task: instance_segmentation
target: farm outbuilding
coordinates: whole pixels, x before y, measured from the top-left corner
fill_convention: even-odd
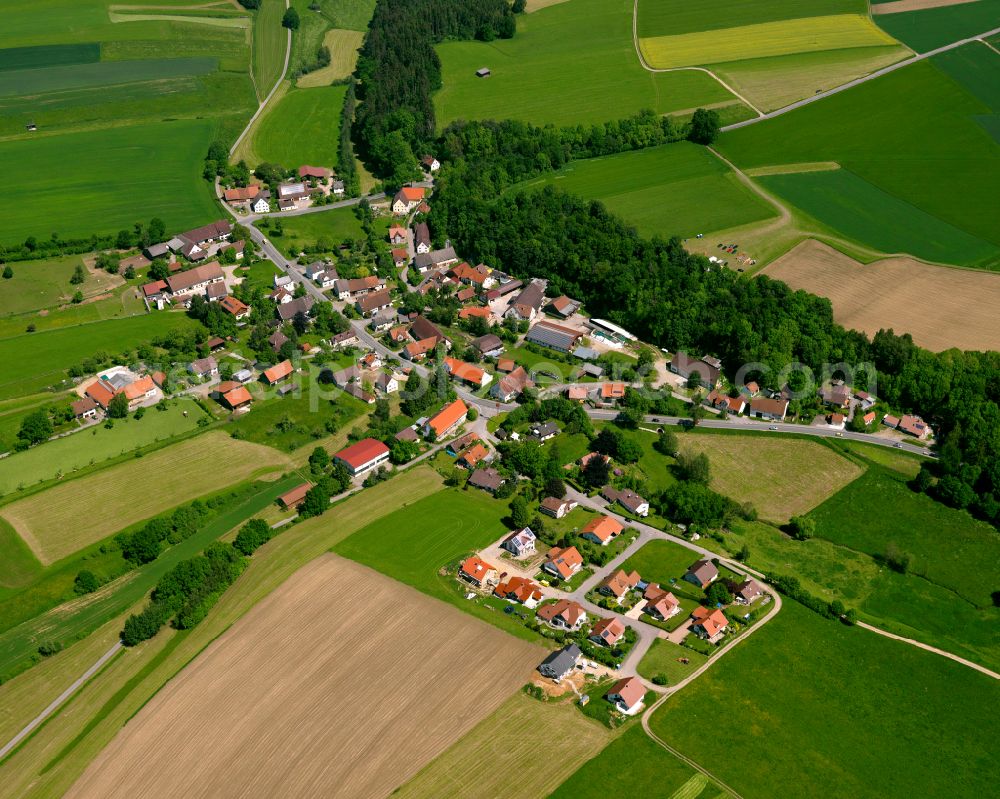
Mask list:
[[[482,78],[486,78],[491,75],[491,71],[488,67],[484,67],[476,70],[476,76]]]

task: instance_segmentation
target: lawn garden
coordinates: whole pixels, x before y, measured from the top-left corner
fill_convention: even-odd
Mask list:
[[[434,97],[439,128],[456,119],[519,119],[536,124],[574,125],[602,122],[628,116],[648,107],[659,113],[689,113],[699,106],[716,105],[727,122],[750,117],[752,112],[710,76],[699,72],[647,73],[638,62],[631,37],[633,3],[628,0],[570,0],[518,18],[515,38],[490,42],[447,42],[437,47],[442,64],[443,87]],[[485,81],[474,74],[480,67],[489,66],[493,74]]]
[[[337,389],[327,392],[313,382],[305,382],[301,396],[290,395],[285,397],[270,399],[255,403],[253,411],[240,417],[232,426],[234,437],[273,447],[285,452],[291,452],[338,432],[369,410],[365,404]]]
[[[764,220],[776,216],[774,208],[748,189],[721,160],[704,148],[683,142],[601,158],[575,161],[559,170],[517,188],[532,188],[549,185],[586,198],[601,200],[611,212],[634,224],[641,234],[648,237],[654,235],[692,237],[701,232],[722,229]]]
[[[730,708],[744,727],[744,733],[728,738],[725,757],[713,758],[711,771],[748,799],[770,799],[794,784],[801,795],[840,797],[980,796],[990,792],[996,720],[993,709],[1000,696],[997,681],[938,656],[857,628],[824,619],[788,600],[777,617],[659,709],[651,719],[651,730],[685,755],[699,760],[705,752],[704,729],[717,719],[718,708]]]

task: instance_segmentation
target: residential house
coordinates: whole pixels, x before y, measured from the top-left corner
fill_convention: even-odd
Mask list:
[[[836,380],[821,387],[819,395],[824,404],[837,408],[845,409],[849,407],[851,398],[851,389],[840,380]]]
[[[604,406],[613,406],[624,399],[627,387],[625,383],[607,382],[601,385],[598,397],[598,404]]]
[[[564,580],[568,580],[583,568],[583,558],[574,545],[566,548],[553,547],[549,550],[541,569]]]
[[[72,412],[75,419],[96,419],[99,412],[99,407],[95,401],[90,397],[85,397],[71,404]]]
[[[271,386],[291,376],[293,372],[292,364],[290,360],[286,360],[265,370],[262,375],[264,381]]]
[[[481,588],[498,584],[499,573],[496,568],[477,556],[472,556],[463,561],[459,569],[459,576],[463,579]]]
[[[254,214],[263,214],[270,213],[271,208],[269,192],[265,192],[258,195],[250,204],[250,208]]]
[[[549,654],[538,667],[538,671],[544,676],[559,681],[564,678],[573,671],[582,655],[582,651],[576,643],[571,643],[560,649]]]
[[[703,589],[705,589],[718,578],[719,574],[717,567],[711,560],[701,559],[692,564],[684,575],[683,579]]]
[[[529,379],[528,374],[522,366],[517,366],[514,370],[499,379],[489,391],[492,398],[504,403],[511,402],[523,393],[525,389],[533,387],[533,382]]]
[[[217,282],[206,286],[205,297],[209,302],[216,302],[227,296],[228,296],[228,290],[224,282]]]
[[[390,394],[399,391],[399,382],[395,375],[381,372],[376,377],[374,383],[375,388],[384,394]]]
[[[471,471],[475,469],[479,463],[488,461],[490,457],[490,451],[483,443],[477,442],[468,447],[459,454],[456,462],[458,466],[465,468]]]
[[[586,610],[577,602],[567,599],[560,599],[553,604],[540,608],[536,614],[537,618],[553,627],[573,631],[579,630],[587,620]]]
[[[276,313],[282,322],[291,322],[300,313],[310,317],[315,301],[309,294],[301,297],[294,299],[290,302],[278,305],[276,309]]]
[[[226,392],[222,396],[222,400],[230,409],[234,411],[241,408],[248,407],[251,403],[253,398],[249,391],[243,386],[239,386]]]
[[[409,342],[403,349],[402,354],[407,360],[416,361],[424,360],[429,353],[433,352],[438,342],[437,338],[427,338],[422,340]]]
[[[424,424],[424,435],[439,440],[445,437],[466,421],[468,409],[464,402],[460,399],[456,399],[455,401],[447,405]]]
[[[155,305],[158,310],[162,310],[168,299],[169,291],[168,285],[165,280],[158,280],[142,285],[143,296],[147,303],[151,305]]]
[[[577,502],[570,499],[560,499],[556,497],[546,497],[540,504],[539,509],[541,513],[545,514],[557,519],[562,519],[577,506]]]
[[[588,397],[588,389],[584,386],[569,386],[566,390],[566,395],[569,400],[581,403],[585,402]]]
[[[399,216],[405,215],[415,208],[425,198],[425,189],[420,187],[411,187],[407,186],[401,188],[392,199],[391,208],[393,214]]]
[[[451,268],[448,273],[449,277],[478,291],[487,289],[495,285],[496,281],[491,275],[491,269],[483,263],[474,267],[464,261]]]
[[[736,602],[747,605],[751,604],[754,600],[763,595],[763,590],[760,584],[755,580],[748,578],[739,584],[734,592],[734,597]]]
[[[354,477],[389,461],[390,449],[379,440],[370,437],[362,439],[338,452],[334,456],[334,461],[342,463]]]
[[[417,222],[413,227],[413,231],[414,249],[416,254],[425,254],[430,253],[432,248],[431,239],[428,226],[425,222]]]
[[[358,345],[359,341],[357,335],[353,329],[349,329],[341,333],[331,336],[330,343],[334,348],[341,349]]]
[[[750,381],[742,386],[739,390],[741,395],[747,399],[751,399],[757,396],[760,392],[759,385],[754,381]]]
[[[314,486],[310,483],[306,482],[297,486],[279,497],[277,502],[286,508],[293,508],[298,506],[304,500],[307,493]]]
[[[361,379],[361,371],[358,365],[352,365],[336,371],[332,373],[332,378],[335,385],[342,389],[346,388],[351,383]]]
[[[506,358],[502,357],[497,359],[496,370],[501,373],[513,373],[517,367],[516,362],[511,358]]]
[[[493,314],[490,308],[485,306],[473,306],[460,309],[458,316],[459,320],[464,320],[472,318],[483,318],[488,324],[493,325],[495,321]]]
[[[273,351],[277,354],[290,339],[279,329],[273,332],[268,338],[268,341]]]
[[[617,569],[605,578],[598,586],[598,591],[603,594],[614,598],[619,605],[627,595],[630,592],[637,587],[641,579],[639,573],[635,571],[628,573],[621,569]]]
[[[224,283],[225,276],[219,262],[210,262],[166,277],[167,286],[170,292],[175,298],[186,297],[188,303],[193,295],[205,295],[209,286],[218,283]]]
[[[460,290],[455,293],[455,298],[462,304],[472,301],[476,296],[476,289],[469,287]]]
[[[630,489],[617,489],[610,485],[605,485],[601,492],[602,496],[610,502],[617,503],[634,515],[644,517],[648,516],[650,508],[648,501]]]
[[[646,592],[646,603],[643,610],[652,617],[660,621],[666,621],[679,613],[681,609],[679,602],[671,592],[664,591],[657,586],[648,586]],[[657,589],[650,593],[649,588]]]
[[[218,375],[218,366],[214,357],[207,357],[206,358],[198,359],[190,363],[189,367],[189,371],[194,375],[201,378],[212,377]]]
[[[518,558],[523,558],[531,556],[536,553],[536,536],[529,526],[520,530],[512,532],[508,537],[503,540],[500,546]]]
[[[899,430],[908,435],[913,436],[919,439],[925,439],[932,436],[932,428],[923,421],[919,416],[911,415],[904,415],[900,420],[898,426]]]
[[[405,267],[409,260],[409,255],[408,250],[404,247],[400,248],[391,248],[391,254],[395,267],[398,269]]]
[[[730,413],[741,414],[746,406],[746,401],[742,395],[735,397],[731,397],[718,389],[714,389],[704,398],[703,403],[712,407]]]
[[[542,442],[548,441],[558,435],[560,430],[557,424],[551,420],[543,423],[536,423],[531,426],[530,430],[530,434]]]
[[[698,383],[707,388],[715,388],[719,382],[721,374],[721,363],[713,357],[705,356],[699,359],[690,358],[685,351],[678,351],[673,357],[669,364],[670,371],[688,380],[695,376]]]
[[[540,310],[544,298],[545,282],[538,280],[532,280],[510,304],[504,316],[515,318],[522,321],[533,321]]]
[[[535,608],[544,596],[541,587],[530,579],[519,576],[513,576],[504,581],[499,583],[494,592],[496,596],[511,602],[517,602],[530,609]]]
[[[145,375],[132,382],[125,386],[121,391],[127,398],[129,410],[132,411],[145,402],[156,398],[158,390],[150,375]]]
[[[405,244],[407,241],[407,229],[401,225],[394,224],[390,226],[388,233],[388,237],[390,244],[395,245]]]
[[[714,643],[723,635],[728,627],[729,622],[721,609],[710,609],[703,606],[698,606],[691,615],[693,622],[691,629],[695,634]]]
[[[468,480],[468,485],[487,491],[494,494],[507,480],[494,468],[489,467],[473,471]]]
[[[342,196],[345,194],[346,188],[344,181],[340,180],[333,180],[330,185],[331,193],[336,196]]]
[[[749,407],[749,416],[772,421],[783,421],[787,413],[789,403],[787,399],[773,398],[757,397],[751,400]]]
[[[611,516],[603,515],[592,519],[579,531],[581,536],[602,546],[606,545],[615,538],[624,530],[624,526]]]
[[[642,708],[646,690],[644,686],[638,677],[632,676],[617,681],[610,689],[605,698],[621,712],[627,715],[636,715]]]
[[[862,416],[863,424],[867,427],[871,425],[875,422],[876,418],[876,414],[874,411],[870,411]]]
[[[432,155],[426,155],[421,159],[421,163],[428,172],[437,172],[441,166],[439,161]]]
[[[541,321],[531,327],[526,336],[527,341],[564,353],[570,352],[582,336],[580,332],[567,327],[546,321]]]
[[[580,302],[572,299],[565,295],[563,295],[550,302],[546,308],[563,318],[568,318],[578,311],[581,304]]]
[[[626,628],[625,624],[617,617],[613,616],[608,618],[603,618],[593,624],[589,637],[596,644],[611,648],[615,647],[618,642],[624,635]]]
[[[260,185],[252,185],[244,187],[236,187],[224,190],[224,200],[231,205],[242,205],[252,200],[257,197],[261,190]]]
[[[384,290],[387,284],[384,278],[372,275],[361,278],[347,279],[337,279],[334,284],[334,294],[337,299],[342,300],[355,299],[370,293]]]
[[[504,352],[504,345],[502,340],[495,334],[487,334],[472,340],[471,344],[480,354],[484,358],[496,358]]]
[[[387,289],[381,291],[369,294],[358,298],[355,303],[355,307],[362,316],[370,316],[391,306],[391,292]]]
[[[868,411],[876,405],[877,398],[864,391],[856,391],[854,394],[854,398],[860,403],[863,410]]]
[[[85,397],[89,398],[102,409],[107,410],[109,404],[116,392],[101,380],[94,380],[85,390]]]
[[[451,357],[446,357],[444,360],[446,371],[454,378],[477,388],[480,388],[488,384],[492,381],[492,376],[479,367],[470,364]]]
[[[219,307],[234,317],[237,321],[241,321],[247,318],[251,311],[250,307],[232,295],[228,295],[219,301]]]

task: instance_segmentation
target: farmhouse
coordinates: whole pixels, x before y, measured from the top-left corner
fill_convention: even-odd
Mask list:
[[[308,295],[294,299],[290,302],[279,304],[276,309],[276,313],[282,322],[290,322],[301,313],[307,317],[311,314],[315,301],[311,296]]]
[[[739,603],[748,605],[763,594],[763,590],[759,583],[752,579],[748,579],[739,584],[734,592],[735,601]]]
[[[502,542],[501,547],[519,558],[523,558],[535,554],[536,550],[536,536],[529,526],[522,529],[513,532]]]
[[[399,380],[393,375],[382,372],[376,376],[374,383],[375,388],[385,394],[396,393],[399,389]]]
[[[534,325],[527,334],[526,340],[564,353],[570,352],[580,338],[582,334],[576,330],[547,321],[543,321]]]
[[[487,491],[494,494],[507,481],[496,469],[490,468],[485,468],[473,471],[468,480],[468,485]]]
[[[356,300],[355,307],[362,316],[370,316],[391,306],[391,292],[387,289],[360,297]]]
[[[559,681],[572,672],[583,653],[577,644],[571,643],[566,646],[548,655],[538,667],[539,672],[544,676]]]
[[[637,587],[641,579],[639,573],[635,571],[628,573],[621,569],[617,569],[600,583],[598,589],[600,593],[615,598],[619,605],[626,595],[631,591]]]
[[[250,203],[250,209],[256,214],[261,214],[270,213],[271,209],[269,198],[262,193]]]
[[[566,296],[567,295],[563,295],[549,302],[547,309],[564,318],[568,318],[578,311],[581,303]]]
[[[304,499],[309,490],[313,487],[311,483],[306,482],[297,486],[279,497],[278,501],[283,507],[288,508],[297,507]]]
[[[673,357],[669,364],[670,371],[688,380],[695,376],[697,383],[709,389],[717,387],[721,374],[721,363],[716,358],[705,356],[699,359],[690,359],[685,351],[678,351]]]
[[[424,426],[424,435],[440,439],[446,436],[467,420],[468,408],[461,399],[456,399],[428,420]]]
[[[540,504],[539,508],[540,512],[555,518],[560,519],[564,517],[577,506],[576,501],[561,499],[554,497],[546,497]]]
[[[538,280],[533,280],[525,287],[511,303],[504,315],[523,321],[532,321],[540,310],[544,298],[545,282]]]
[[[331,170],[321,167],[307,165],[303,165],[298,168],[298,174],[301,179],[312,179],[323,180],[331,177]]]
[[[750,401],[749,412],[750,416],[773,421],[780,421],[784,420],[787,410],[789,404],[788,400],[775,398],[756,397]]]
[[[393,198],[391,206],[393,214],[400,216],[406,214],[417,206],[425,198],[425,189],[418,187],[402,187]]]
[[[85,396],[89,398],[99,406],[106,410],[111,400],[114,396],[115,392],[110,388],[101,380],[95,380],[85,391]]]
[[[728,620],[721,609],[715,609],[711,610],[703,606],[698,606],[692,614],[693,623],[691,629],[697,635],[714,643],[722,636],[728,627]]]
[[[707,588],[710,584],[718,578],[719,574],[718,569],[712,561],[706,559],[702,559],[697,561],[690,567],[683,577],[683,579],[703,589]]]
[[[490,585],[495,585],[498,581],[498,573],[497,569],[477,556],[472,556],[465,560],[461,565],[459,569],[459,576],[463,579],[478,587],[482,588]]]
[[[619,711],[627,715],[634,715],[642,709],[645,695],[645,687],[637,677],[633,676],[617,681],[605,696]]]
[[[610,648],[614,647],[624,634],[626,629],[625,624],[616,617],[612,617],[598,620],[593,626],[589,638],[597,644]]]
[[[633,514],[642,517],[648,516],[650,508],[648,501],[630,489],[617,489],[609,485],[605,485],[601,492],[602,496],[610,502],[617,503]]]
[[[511,402],[526,390],[534,385],[523,367],[519,366],[512,371],[498,380],[490,390],[491,397],[503,403]]]
[[[249,406],[252,401],[252,396],[248,390],[243,386],[239,386],[223,394],[222,399],[225,404],[232,410],[237,410],[237,409]]]
[[[497,357],[504,352],[504,345],[502,340],[494,334],[488,334],[472,340],[471,345],[484,357]]]
[[[562,579],[567,580],[583,568],[583,558],[574,545],[566,548],[553,547],[549,550],[542,566],[543,570]]]
[[[191,261],[203,260],[219,249],[220,244],[230,239],[232,232],[232,224],[225,220],[217,220],[216,222],[179,234],[166,243],[166,248],[175,252],[179,252],[186,258]],[[146,249],[151,258],[161,257],[166,252],[161,245],[153,245]]]
[[[286,360],[263,371],[263,381],[270,385],[273,385],[291,376],[293,368],[290,360]]]
[[[616,520],[612,516],[603,515],[590,520],[580,531],[581,536],[602,546],[606,545],[623,531],[624,527]]]
[[[294,202],[298,200],[309,196],[310,189],[307,183],[301,182],[296,182],[282,183],[278,185],[277,190],[279,201],[287,201]]]
[[[236,187],[225,190],[224,195],[225,202],[235,205],[245,203],[257,197],[260,192],[260,186],[256,185],[251,185],[246,187]]]
[[[492,379],[491,375],[480,368],[470,364],[451,357],[446,357],[444,360],[446,371],[453,377],[478,388],[486,385],[490,383]]]
[[[390,449],[383,443],[371,437],[361,440],[345,448],[334,455],[334,460],[343,464],[354,477],[358,475],[389,461]]]
[[[548,605],[538,610],[536,617],[554,627],[574,631],[578,630],[587,620],[586,610],[578,603],[572,600],[560,599],[552,605]]]
[[[337,299],[342,300],[354,299],[372,292],[380,291],[386,288],[386,282],[383,278],[376,276],[368,276],[363,278],[347,279],[337,279],[334,284],[334,293]]]
[[[431,269],[437,267],[445,267],[458,262],[458,257],[456,252],[453,247],[449,246],[441,249],[419,254],[414,258],[414,265],[418,270],[422,274]]]
[[[166,280],[167,286],[172,295],[176,298],[182,295],[188,298],[197,294],[204,296],[209,286],[215,284],[224,282],[225,277],[219,262],[211,262],[169,276]]]
[[[85,397],[75,402],[71,406],[74,418],[79,419],[93,419],[97,418],[99,411],[99,407],[95,401],[89,397]]]
[[[541,587],[530,579],[518,576],[512,576],[508,580],[499,583],[494,592],[496,596],[511,602],[518,602],[530,609],[536,607],[543,597]]]
[[[198,359],[192,362],[189,366],[189,371],[196,376],[202,378],[214,376],[218,374],[218,366],[214,357],[207,357],[206,358]]]

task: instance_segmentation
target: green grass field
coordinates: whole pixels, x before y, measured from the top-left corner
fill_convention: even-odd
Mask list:
[[[764,187],[787,200],[823,224],[858,242],[886,253],[908,252],[930,261],[974,264],[990,260],[998,255],[997,245],[971,235],[948,223],[883,190],[846,169],[837,170],[769,175],[756,178]]]
[[[236,155],[246,158],[253,165],[262,162],[278,163],[288,168],[296,168],[304,163],[336,169],[338,157],[340,121],[346,86],[327,86],[307,89],[292,88],[266,111]]]
[[[689,567],[701,557],[697,553],[671,541],[657,539],[648,542],[626,560],[620,567],[627,572],[637,571],[645,582],[659,583],[663,587],[684,592],[696,597],[702,596],[702,590],[693,584],[681,580]]]
[[[36,139],[32,141],[0,142],[0,167],[9,178],[8,210],[0,223],[0,242],[19,242],[32,235],[46,239],[54,230],[64,237],[114,232],[155,215],[163,218],[168,230],[183,230],[220,216],[210,185],[201,178],[201,162],[212,133],[211,122],[184,119],[173,122],[67,134]],[[58,175],[58,179],[37,181],[40,171]]]
[[[20,262],[12,266],[13,276],[0,284],[0,316],[21,314],[70,302],[72,296],[78,289],[87,298],[121,285],[121,279],[103,272],[94,272],[87,270],[83,284],[70,284],[76,268],[84,264],[80,255],[72,255],[46,260]],[[24,328],[21,320],[18,332],[23,332]]]
[[[669,685],[674,685],[685,678],[707,660],[707,656],[688,648],[664,639],[657,638],[642,659],[637,669],[638,673],[649,680],[658,674],[666,677]]]
[[[280,24],[286,7],[283,0],[261,0],[260,7],[255,13],[252,34],[252,68],[258,97],[263,100],[282,74],[287,41],[287,30]]]
[[[117,319],[113,319],[76,326],[68,326],[41,332],[31,333],[0,339],[0,362],[9,367],[0,379],[0,399],[24,395],[40,391],[64,380],[67,369],[100,351],[114,353],[128,350],[170,331],[191,327],[195,323],[182,314],[156,313]]]
[[[344,207],[330,210],[320,213],[303,215],[281,219],[283,234],[279,236],[274,235],[273,229],[262,228],[275,245],[285,251],[328,242],[331,253],[335,247],[345,240],[355,240],[365,238],[360,223],[351,207]]]
[[[335,425],[336,429],[344,428],[367,411],[368,407],[358,400],[337,390],[328,392],[320,387],[312,386],[303,378],[302,397],[289,396],[255,403],[252,412],[240,417],[231,427],[241,438],[288,452],[300,448],[329,434],[328,424]],[[310,394],[314,391],[318,393],[314,399]]]
[[[217,62],[214,58],[194,58],[153,59],[134,61],[111,61],[88,64],[63,65],[14,71],[0,71],[0,97],[29,94],[34,95],[73,89],[113,86],[118,84],[202,75],[216,70]]]
[[[614,213],[636,226],[640,234],[689,237],[708,230],[717,230],[767,219],[776,215],[774,209],[736,179],[729,167],[704,148],[684,142],[600,158],[576,161],[541,179],[522,184],[517,188],[531,188],[550,185],[589,199],[599,199]]]
[[[99,43],[84,43],[80,44],[55,45],[34,47],[8,48],[0,50],[0,71],[47,68],[59,65],[96,63],[100,60],[101,52]]]
[[[807,4],[792,0],[706,0],[692,4],[685,0],[638,0],[637,33],[642,38],[664,35],[676,35],[791,19],[846,14],[863,14],[867,12],[867,4],[862,0],[814,0]]]
[[[124,285],[102,298],[76,305],[71,304],[63,306],[15,315],[0,317],[0,340],[17,336],[27,332],[27,326],[33,323],[36,332],[40,332],[133,316],[141,316],[147,314],[145,306],[132,286]],[[17,302],[23,302],[23,298],[16,298]]]
[[[0,495],[12,493],[21,485],[26,486],[54,478],[59,474],[68,474],[72,472],[156,442],[165,440],[195,429],[198,421],[205,414],[191,399],[174,402],[166,411],[149,410],[141,420],[130,419],[120,421],[110,430],[100,425],[10,456],[0,460]]]
[[[992,188],[1000,177],[1000,147],[974,119],[990,109],[928,63],[918,63],[761,124],[723,134],[718,145],[740,168],[823,161],[835,161],[865,182],[972,236],[1000,246],[1000,230],[995,223]],[[977,250],[954,252],[948,262],[967,264],[979,254]],[[922,239],[910,241],[907,252],[922,247]],[[865,214],[877,213],[877,206],[868,206]],[[838,205],[850,204],[850,198],[840,200]],[[905,104],[896,101],[901,96],[909,98]],[[823,200],[809,201],[814,208]]]
[[[983,43],[975,43],[940,54],[933,58],[933,64],[958,83],[967,91],[981,101],[995,113],[1000,113],[1000,54]]]
[[[817,534],[838,544],[872,555],[884,555],[890,544],[912,556],[910,571],[950,590],[981,608],[991,607],[991,595],[1000,585],[1000,538],[989,524],[974,519],[967,513],[949,508],[925,496],[910,491],[898,476],[874,468],[823,503],[811,514],[817,523]]]
[[[618,119],[649,107],[659,113],[681,112],[712,104],[728,105],[719,111],[728,122],[747,118],[753,114],[710,76],[696,72],[650,74],[639,65],[631,38],[632,3],[628,0],[571,0],[518,18],[518,31],[513,39],[490,42],[448,42],[438,46],[444,86],[434,97],[439,128],[456,119],[519,119],[536,124],[575,125]],[[474,72],[485,65],[492,70],[491,78],[477,79]]]
[[[650,722],[654,732],[685,755],[705,763],[705,730],[717,722],[720,708],[726,708],[744,724],[744,734],[728,737],[724,756],[708,758],[711,771],[748,799],[766,799],[785,794],[791,785],[802,796],[846,797],[979,796],[990,793],[993,780],[993,741],[998,731],[994,708],[1000,697],[997,681],[940,657],[868,632],[824,619],[788,600],[777,617],[657,711]]]
[[[880,27],[918,52],[926,52],[949,43],[974,36],[997,27],[1000,19],[1000,0],[976,0],[972,2],[902,13],[874,15],[873,19]]]
[[[719,793],[719,789],[706,778],[666,751],[644,733],[640,727],[634,726],[615,739],[597,755],[579,769],[552,794],[550,799],[605,799],[608,795],[609,764],[614,764],[614,789],[623,796],[661,797],[665,799],[710,799]],[[592,696],[591,703],[605,701],[600,697]]]

